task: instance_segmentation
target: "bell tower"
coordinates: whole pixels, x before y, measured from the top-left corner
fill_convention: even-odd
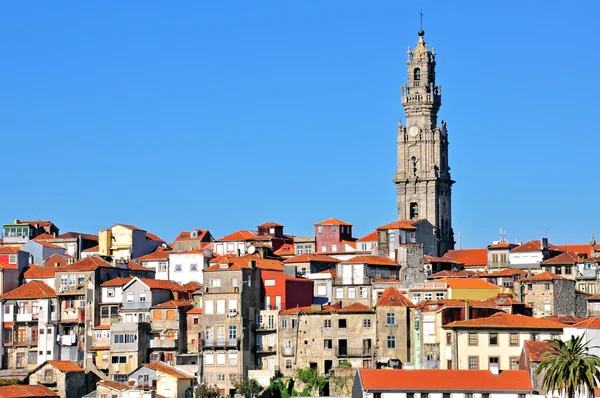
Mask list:
[[[440,256],[454,247],[454,234],[452,229],[451,206],[451,190],[454,182],[451,178],[448,163],[448,136],[445,122],[438,123],[437,116],[441,103],[442,86],[436,86],[435,77],[435,48],[429,50],[424,40],[424,31],[420,29],[418,43],[414,49],[408,48],[408,84],[402,86],[402,104],[406,114],[406,127],[399,120],[397,142],[397,171],[393,179],[397,188],[398,220],[425,218],[434,225],[438,244],[438,253],[424,253]]]

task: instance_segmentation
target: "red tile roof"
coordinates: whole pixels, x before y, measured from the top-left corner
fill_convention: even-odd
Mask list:
[[[99,246],[95,246],[88,248],[82,251],[83,254],[83,252],[87,253],[89,252],[94,253],[99,251]]]
[[[110,346],[93,346],[89,348],[91,349],[89,350],[94,351],[108,351],[110,350]]]
[[[519,282],[551,281],[556,280],[568,280],[568,279],[550,272],[545,271],[533,276],[527,277],[519,280]]]
[[[54,224],[50,221],[46,220],[35,220],[31,221],[27,220],[21,220],[18,222],[14,224],[28,224],[34,226],[41,226],[48,227]]]
[[[416,227],[410,224],[405,221],[394,221],[394,222],[375,228],[378,230],[401,229],[404,230],[416,230]]]
[[[502,242],[498,243],[495,243],[490,245],[489,244],[487,248],[492,250],[497,249],[512,249],[518,246],[519,246],[519,244],[506,242]]]
[[[0,261],[0,269],[5,269],[16,270],[18,269],[17,264],[9,264],[5,262]]]
[[[230,257],[226,260],[210,266],[204,269],[204,272],[233,270],[250,269],[249,261],[255,261],[257,268],[264,270],[283,271],[284,267],[280,261],[269,259],[264,259],[253,257],[248,257],[244,256],[242,257]],[[228,268],[221,268],[221,264],[229,264]]]
[[[582,321],[586,319],[587,318],[582,318],[574,316],[545,316],[542,318],[547,319],[556,322],[565,324],[570,325],[572,325]]]
[[[545,341],[541,341],[525,340],[524,343],[524,348],[527,353],[531,362],[541,362],[543,356],[546,352],[550,352],[552,350],[553,346],[549,343]]]
[[[424,264],[440,263],[457,264],[461,264],[457,262],[444,257],[438,257],[426,255],[424,257]]]
[[[121,287],[130,282],[133,278],[133,277],[129,276],[131,277],[117,277],[115,278],[105,282],[100,285],[102,287]]]
[[[190,309],[192,310],[187,311],[187,314],[202,314],[202,308],[195,307],[195,308]]]
[[[449,288],[458,289],[495,289],[499,290],[503,289],[499,286],[491,283],[479,278],[474,277],[472,278],[447,278],[439,279],[435,282],[442,282],[447,283]]]
[[[132,386],[123,383],[111,381],[101,381],[96,384],[98,385],[106,387],[119,391],[128,390],[132,389]]]
[[[339,244],[343,245],[347,245],[351,247],[352,249],[356,249],[356,243],[352,241],[347,240],[343,240],[339,242],[341,243]]]
[[[296,256],[292,257],[283,261],[284,264],[302,263],[313,262],[319,262],[338,263],[341,261],[336,258],[325,255],[309,254],[303,254]]]
[[[57,369],[62,372],[84,372],[85,370],[77,365],[71,361],[63,360],[48,360],[47,362]]]
[[[141,230],[141,228],[139,228],[133,225],[127,224],[116,224],[111,227],[112,228],[116,226],[121,226],[131,230]]]
[[[466,267],[478,267],[487,266],[488,260],[488,253],[487,248],[478,248],[474,249],[469,249],[451,250],[445,253],[443,256],[451,260],[462,264]]]
[[[576,244],[556,245],[556,246],[560,251],[567,252],[584,253],[588,256],[591,256],[592,247],[589,243],[587,244]],[[595,249],[596,251],[600,250],[600,245],[595,245]]]
[[[144,266],[133,261],[129,261],[127,266],[129,270],[136,271],[155,272],[157,272],[155,270]]]
[[[160,280],[149,278],[137,278],[142,282],[148,286],[151,290],[152,289],[171,290],[180,291],[182,286],[176,283],[172,282],[168,280]]]
[[[173,252],[165,250],[162,248],[157,248],[155,251],[150,253],[143,256],[141,256],[136,259],[138,262],[145,261],[154,261],[169,260],[169,255]]]
[[[542,249],[542,244],[540,240],[533,240],[520,245],[520,246],[511,249],[511,252],[520,252],[541,251]],[[553,251],[560,251],[560,249],[556,246],[552,244],[548,243],[548,250]]]
[[[287,243],[282,245],[279,249],[274,252],[275,255],[281,256],[288,255],[292,255],[295,253],[295,249],[293,244],[287,244]]]
[[[529,392],[533,391],[528,372],[524,370],[505,370],[496,375],[492,374],[490,370],[442,370],[436,369],[416,370],[394,369],[358,369],[359,375],[364,390],[372,391],[387,390],[410,391],[455,391],[459,392],[468,391],[479,392],[484,391],[497,392],[504,391]]]
[[[42,397],[60,397],[48,388],[42,385],[38,384],[39,385],[16,385],[4,386],[0,387],[0,398],[11,398]]]
[[[525,305],[524,303],[514,298],[511,294],[507,293],[501,293],[494,297],[480,301],[483,303],[488,303],[494,306],[502,307],[516,305]]]
[[[29,279],[55,278],[56,268],[52,267],[44,267],[32,264],[23,274],[24,278]]]
[[[254,240],[260,237],[252,231],[248,230],[239,230],[235,232],[234,232],[219,239],[214,240],[217,242],[230,241],[241,241]]]
[[[345,307],[341,307],[339,302],[332,305],[317,305],[298,307],[280,311],[280,314],[284,315],[289,314],[314,314],[337,313],[359,313],[372,312],[372,308],[362,304],[358,303],[354,303]]]
[[[88,271],[92,271],[98,268],[114,268],[111,264],[105,261],[99,257],[94,256],[90,256],[80,260],[72,264],[65,265],[57,268],[56,269],[57,272]]]
[[[573,328],[592,329],[600,329],[600,317],[592,317],[585,320],[579,322],[572,325]]]
[[[57,296],[54,290],[44,282],[33,280],[22,285],[1,296],[2,299],[34,299],[53,298]]]
[[[146,234],[146,238],[150,240],[162,243],[165,243],[165,241],[156,235],[152,233],[147,232]]]
[[[19,247],[7,246],[0,246],[0,253],[16,253],[20,251],[21,251]]]
[[[178,291],[191,292],[192,292],[203,289],[203,285],[199,282],[195,281],[191,281],[178,288]]]
[[[48,242],[42,241],[36,241],[36,243],[40,244],[40,245],[48,248],[57,249],[63,249],[64,251],[64,248],[60,246]]]
[[[191,375],[183,372],[175,368],[170,366],[163,363],[158,362],[158,363],[143,364],[143,366],[169,375],[176,378],[181,379],[192,379],[195,378]]]
[[[37,236],[32,240],[36,241],[45,240],[55,239],[55,237],[53,234],[43,233]]]
[[[188,300],[171,300],[164,303],[158,304],[153,306],[152,308],[176,308],[183,307],[192,306],[192,302]]]
[[[330,218],[326,220],[321,222],[319,222],[314,224],[315,226],[320,225],[338,225],[351,226],[353,225],[335,218]]]
[[[414,308],[414,304],[403,294],[394,286],[390,286],[385,289],[376,304],[376,307],[383,306],[399,306],[403,307]]]
[[[488,273],[483,273],[479,274],[480,279],[481,278],[498,277],[508,277],[516,275],[523,277],[527,276],[527,272],[523,270],[519,269],[511,268],[507,268],[509,269],[505,269]]]
[[[342,261],[342,263],[363,264],[372,265],[391,266],[398,267],[401,265],[387,257],[383,256],[356,256],[348,260]]]
[[[263,224],[259,225],[259,227],[283,227],[283,225],[270,221],[267,222]]]
[[[472,271],[465,270],[457,271],[450,271],[444,270],[433,274],[428,277],[429,279],[450,278],[467,278],[476,276],[476,273]]]
[[[571,252],[566,252],[558,255],[552,258],[546,260],[541,263],[541,265],[573,265],[577,263],[580,259],[577,253]]]
[[[95,241],[98,241],[98,235],[88,234],[76,232],[67,232],[65,233],[57,236],[56,239],[70,239],[77,238],[81,237],[83,239]]]
[[[535,318],[517,314],[509,314],[503,311],[501,311],[488,317],[452,322],[444,326],[444,328],[462,327],[467,328],[502,328],[525,329],[562,329],[568,326],[567,325],[541,318]]]
[[[377,231],[374,231],[358,239],[357,240],[356,242],[377,242]]]
[[[202,240],[206,235],[208,231],[206,230],[196,229],[194,229],[190,231],[184,231],[180,232],[175,241],[189,241]],[[196,231],[198,232],[197,237],[193,238],[191,237],[191,233],[192,231]]]

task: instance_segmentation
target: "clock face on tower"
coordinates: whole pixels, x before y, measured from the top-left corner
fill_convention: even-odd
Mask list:
[[[419,133],[420,131],[418,126],[413,126],[409,128],[409,135],[412,137],[416,137]]]

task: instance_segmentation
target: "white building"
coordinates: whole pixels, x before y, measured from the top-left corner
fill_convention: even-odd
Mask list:
[[[156,271],[156,279],[161,279],[168,280],[184,284],[194,281],[201,283],[203,283],[203,270],[209,266],[209,261],[211,257],[209,250],[192,250],[184,252],[169,252],[169,263],[166,272]]]

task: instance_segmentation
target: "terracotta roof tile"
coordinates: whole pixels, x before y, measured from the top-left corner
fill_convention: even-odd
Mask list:
[[[190,241],[203,240],[206,235],[208,231],[209,230],[203,230],[196,228],[197,229],[193,229],[190,231],[184,231],[180,232],[178,236],[176,237],[175,242],[182,241]],[[191,237],[191,233],[192,231],[196,231],[197,232],[197,236],[195,237]]]
[[[600,329],[600,317],[592,317],[585,320],[579,322],[572,325],[573,328],[590,329]]]
[[[394,222],[375,228],[378,230],[401,229],[404,230],[416,230],[416,227],[411,224],[404,221],[394,221]]]
[[[478,248],[474,249],[469,249],[451,250],[445,253],[443,256],[451,260],[462,264],[466,267],[483,267],[487,266],[488,260],[488,253],[487,248]]]
[[[227,261],[218,263],[210,266],[204,269],[204,272],[231,270],[250,269],[249,261],[255,261],[257,268],[264,270],[283,271],[284,267],[282,262],[271,259],[265,259],[254,257],[248,257],[244,256],[242,257],[231,257],[227,258]],[[221,264],[229,264],[228,268],[221,268]]]
[[[456,391],[460,392],[467,391],[479,392],[483,391],[498,392],[502,391],[513,392],[529,392],[533,391],[528,373],[523,370],[505,370],[496,375],[492,374],[489,370],[442,370],[436,369],[416,370],[394,369],[358,369],[363,389],[372,391],[385,390],[414,391]]]
[[[263,224],[259,225],[259,227],[283,227],[283,225],[270,221],[267,222]]]
[[[171,300],[164,303],[158,304],[153,306],[152,308],[176,308],[183,307],[192,306],[192,302],[188,300]]]
[[[448,278],[438,279],[437,282],[442,282],[447,283],[449,288],[458,289],[496,289],[500,291],[502,289],[501,287],[491,283],[479,278],[474,277],[472,278]]]
[[[358,239],[357,240],[356,242],[377,242],[377,231],[374,231]]]
[[[85,370],[77,365],[71,361],[63,360],[48,360],[47,362],[62,372],[84,372]]]
[[[169,255],[173,252],[165,250],[163,248],[159,248],[153,252],[137,258],[135,259],[139,262],[144,261],[154,261],[169,260]]]
[[[239,230],[235,232],[234,232],[219,239],[214,240],[217,242],[230,241],[241,241],[254,240],[260,237],[252,231],[248,230]]]
[[[476,276],[476,273],[472,271],[465,270],[457,271],[450,271],[444,270],[433,274],[428,277],[428,278],[432,279],[447,278],[468,278]]]
[[[54,224],[51,221],[47,220],[20,220],[20,222],[14,224],[28,224],[34,226],[38,225],[39,226],[49,227],[50,226]]]
[[[56,268],[50,267],[44,267],[32,264],[23,274],[24,278],[28,279],[32,279],[53,278],[55,277]]]
[[[114,268],[111,264],[105,261],[99,257],[94,256],[90,256],[80,260],[74,263],[59,267],[55,270],[58,272],[86,271],[92,271],[102,267],[105,268]]]
[[[0,246],[0,253],[16,253],[22,250],[19,249],[21,248],[11,246]]]
[[[18,269],[17,264],[9,264],[5,262],[0,261],[0,269],[7,269],[16,270]]]
[[[528,282],[543,281],[564,280],[570,280],[568,279],[550,272],[541,272],[539,274],[521,279],[520,278],[519,282]]]
[[[440,263],[457,264],[461,264],[457,262],[444,257],[438,257],[426,255],[424,257],[424,264]]]
[[[542,244],[540,240],[533,240],[520,245],[520,246],[511,249],[511,252],[522,252],[541,251],[542,249]],[[548,243],[548,250],[553,251],[560,251],[560,249],[556,246],[552,244]]]
[[[117,391],[121,391],[128,390],[132,389],[132,386],[123,383],[111,381],[101,381],[96,384],[106,387],[110,388]]]
[[[77,238],[81,237],[83,239],[95,241],[98,241],[98,235],[81,233],[77,232],[67,232],[65,233],[57,236],[56,239],[70,239]]]
[[[202,308],[195,307],[186,312],[188,313],[186,314],[202,314]]]
[[[342,307],[339,302],[332,305],[317,305],[298,307],[280,311],[280,314],[284,315],[289,314],[314,314],[337,313],[359,313],[372,312],[372,308],[362,304],[358,303],[354,303],[350,305]]]
[[[342,240],[341,242],[340,240],[340,245],[347,245],[351,247],[352,249],[356,249],[356,243],[352,241],[346,240]]]
[[[519,246],[519,244],[506,242],[502,242],[498,243],[495,243],[490,245],[489,244],[487,248],[492,250],[497,249],[512,249],[518,246]]]
[[[146,234],[146,238],[150,240],[162,243],[166,243],[165,242],[163,239],[152,233],[147,232]]]
[[[283,261],[284,264],[302,263],[313,262],[319,262],[338,263],[341,261],[336,258],[326,255],[308,254],[304,254],[292,257]]]
[[[524,348],[529,357],[530,361],[535,362],[541,362],[543,356],[546,352],[550,352],[553,346],[549,343],[545,341],[541,341],[525,340],[524,343]]]
[[[121,287],[130,282],[133,278],[133,277],[129,276],[131,277],[117,277],[115,278],[105,282],[100,285],[102,287]]]
[[[46,240],[55,239],[55,236],[52,234],[44,233],[37,236],[32,240],[37,241],[41,241]]]
[[[398,267],[401,265],[387,257],[383,256],[356,256],[348,260],[342,261],[342,263],[361,264],[373,265],[390,266]]]
[[[1,296],[2,299],[34,299],[53,298],[57,296],[54,290],[44,282],[33,280],[22,285]]]
[[[577,263],[580,259],[577,253],[571,252],[566,252],[558,255],[552,258],[546,260],[541,263],[541,265],[573,265]]]
[[[376,307],[383,306],[399,306],[411,308],[414,308],[414,304],[394,286],[390,286],[385,289],[376,304]]]
[[[495,271],[488,273],[483,273],[479,274],[479,277],[483,278],[484,277],[488,278],[489,277],[508,277],[516,275],[523,277],[527,276],[527,272],[523,270],[519,269],[511,268],[513,269],[509,268],[503,270]]]
[[[444,326],[444,328],[462,327],[469,328],[503,328],[526,329],[562,329],[568,326],[567,325],[541,318],[535,318],[517,314],[509,314],[503,311],[501,311],[488,317],[452,322]]]
[[[179,379],[193,379],[194,376],[186,373],[168,365],[160,362],[157,363],[143,364],[143,366],[169,375],[175,377]]]
[[[191,281],[178,288],[178,291],[191,292],[192,292],[203,289],[203,285],[199,282],[195,281]]]
[[[338,225],[351,226],[353,225],[335,218],[330,218],[326,220],[321,222],[319,222],[314,224],[315,226],[320,225]]]
[[[95,253],[99,251],[99,246],[94,246],[89,248],[88,248],[82,251],[82,253]]]
[[[41,241],[36,241],[36,243],[40,244],[40,245],[48,248],[57,249],[63,249],[64,251],[64,248],[60,246],[53,244],[49,242]]]
[[[560,251],[567,252],[584,253],[588,256],[591,256],[592,247],[589,243],[587,244],[576,244],[556,245],[556,246]],[[600,245],[595,245],[594,250],[599,251],[600,251]]]
[[[572,325],[582,321],[586,319],[587,318],[582,318],[574,316],[544,316],[543,318],[548,320],[569,325]]]
[[[4,386],[0,387],[0,398],[15,398],[38,397],[60,397],[48,388],[42,385],[12,385],[10,386]]]
[[[282,245],[279,249],[274,252],[274,254],[279,256],[292,255],[295,253],[295,248],[293,244],[287,244],[287,243]]]

